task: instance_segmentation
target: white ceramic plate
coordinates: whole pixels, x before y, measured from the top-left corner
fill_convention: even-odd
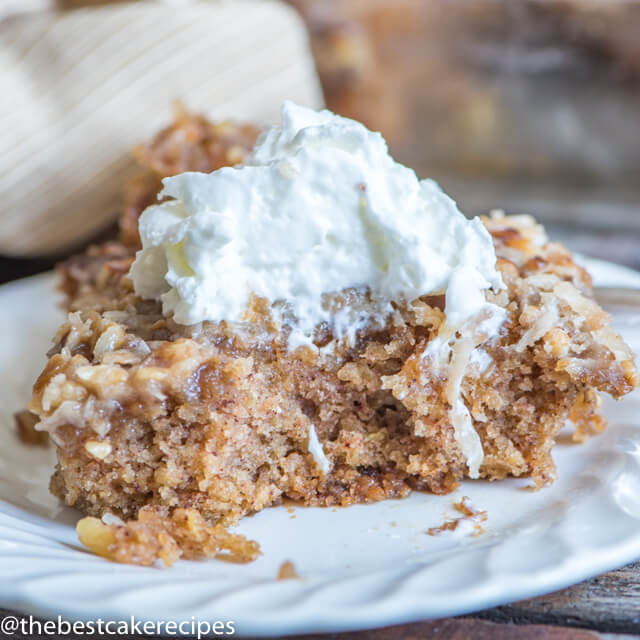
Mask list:
[[[172,569],[135,567],[113,564],[81,550],[73,527],[80,514],[62,506],[46,491],[54,453],[20,444],[13,434],[12,414],[26,403],[32,382],[44,363],[44,354],[62,315],[56,309],[50,274],[0,287],[0,479],[0,606],[51,617],[61,615],[69,619],[128,619],[130,615],[149,620],[234,620],[239,633],[260,635],[348,630],[465,613],[555,590],[640,558],[640,396],[637,392],[617,403],[606,399],[603,410],[611,425],[606,432],[583,445],[559,444],[554,451],[559,473],[554,486],[538,492],[527,491],[528,480],[510,480],[500,483],[466,482],[451,496],[416,494],[407,499],[339,509],[273,507],[243,521],[239,530],[259,542],[264,555],[250,565],[234,565],[217,561],[177,563]],[[455,515],[451,503],[467,495],[478,509],[487,510],[486,534],[476,537],[458,532],[429,537],[426,530]],[[596,262],[591,267],[602,284],[640,286],[640,274]],[[616,324],[636,351],[640,351],[640,314],[616,316]],[[286,560],[292,560],[301,579],[276,581],[277,569]]]

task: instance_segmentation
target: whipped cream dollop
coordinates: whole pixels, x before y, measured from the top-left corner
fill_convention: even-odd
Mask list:
[[[468,463],[470,475],[476,477],[483,459],[482,446],[461,393],[462,379],[474,356],[474,350],[499,331],[506,311],[486,302],[486,290],[503,288],[491,237],[479,219],[468,220],[433,180],[419,180],[412,170],[392,160],[382,136],[359,123],[324,110],[319,112],[287,102],[282,109],[282,122],[263,133],[245,165],[220,169],[209,174],[187,172],[164,180],[161,196],[170,198],[143,211],[139,224],[142,247],[131,269],[135,290],[142,297],[162,300],[163,312],[184,325],[208,320],[242,323],[252,294],[269,300],[274,319],[290,327],[289,348],[312,343],[314,330],[320,322],[331,326],[334,338],[352,340],[357,330],[372,323],[383,324],[393,312],[392,302],[410,302],[425,294],[445,294],[445,322],[424,353],[433,371],[443,367],[455,436]],[[308,448],[325,474],[331,466],[313,429]],[[327,294],[337,294],[351,288],[367,294],[342,305],[331,304]]]
[[[414,171],[394,161],[382,136],[353,120],[286,102],[282,108],[281,124],[268,129],[258,141],[248,161],[242,166],[222,168],[209,174],[190,172],[164,179],[161,196],[172,198],[144,210],[139,225],[142,247],[130,271],[137,295],[162,300],[163,312],[184,325],[205,321],[241,321],[252,293],[275,303],[274,314],[292,327],[290,346],[310,342],[315,326],[326,321],[338,339],[349,335],[371,321],[383,322],[392,310],[391,301],[411,301],[424,294],[445,293],[447,324],[457,327],[486,306],[485,289],[503,287],[491,238],[479,219],[468,220],[433,180],[419,180]],[[323,295],[351,288],[370,290],[370,305],[364,309],[330,309]]]

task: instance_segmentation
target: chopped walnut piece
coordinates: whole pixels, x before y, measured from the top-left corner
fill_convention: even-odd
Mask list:
[[[544,335],[545,348],[555,357],[560,358],[566,356],[569,352],[571,340],[568,334],[560,328],[554,327]]]
[[[76,525],[76,532],[80,542],[95,554],[109,559],[113,559],[112,550],[116,540],[112,526],[106,524],[97,518],[89,516],[81,519]]]
[[[85,447],[86,451],[94,458],[101,460],[105,459],[111,454],[112,448],[109,442],[105,441],[90,440],[86,442]]]

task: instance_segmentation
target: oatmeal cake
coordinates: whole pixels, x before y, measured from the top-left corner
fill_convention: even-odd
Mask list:
[[[255,126],[227,121],[211,123],[203,115],[188,113],[180,103],[175,105],[173,123],[156,134],[150,141],[135,148],[133,154],[137,162],[137,169],[125,184],[119,237],[116,241],[90,247],[85,253],[73,257],[58,265],[57,269],[60,281],[60,288],[65,296],[65,306],[70,310],[99,308],[119,293],[110,286],[118,283],[122,273],[127,273],[140,245],[138,218],[146,207],[156,202],[164,178],[188,171],[210,172],[225,166],[230,166],[243,162],[256,142],[259,131]]]
[[[605,428],[598,411],[601,391],[619,399],[639,383],[631,351],[610,327],[610,318],[593,300],[589,275],[529,217],[497,214],[470,222],[432,181],[422,181],[389,157],[382,139],[354,121],[285,104],[282,125],[265,132],[241,166],[204,173],[187,172],[165,180],[162,201],[146,209],[139,222],[140,236],[130,230],[142,206],[132,206],[123,225],[123,242],[100,247],[62,267],[70,314],[55,338],[46,367],[35,384],[31,407],[57,447],[58,463],[50,485],[53,494],[90,516],[79,523],[79,537],[95,552],[118,561],[144,563],[215,555],[238,561],[255,558],[258,545],[224,529],[245,515],[291,498],[307,505],[347,505],[405,496],[414,489],[448,494],[465,478],[530,477],[539,488],[553,481],[555,473],[551,452],[557,433],[570,421],[578,441]],[[162,164],[154,177],[186,168]],[[169,155],[180,158],[181,133]],[[215,166],[232,163],[224,153]]]

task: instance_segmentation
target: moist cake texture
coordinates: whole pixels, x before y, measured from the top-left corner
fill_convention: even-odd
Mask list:
[[[254,544],[223,529],[243,516],[290,498],[306,505],[345,505],[402,497],[414,489],[448,494],[470,473],[455,435],[451,411],[458,395],[463,399],[485,454],[478,475],[491,480],[527,476],[540,488],[556,477],[551,451],[559,431],[570,419],[578,442],[606,426],[598,411],[601,391],[619,399],[639,383],[632,353],[610,326],[610,317],[593,301],[590,277],[561,245],[548,242],[541,227],[528,217],[495,215],[482,220],[492,237],[505,290],[486,292],[487,301],[505,310],[506,319],[497,335],[486,341],[475,335],[453,337],[451,354],[441,363],[428,356],[429,346],[445,328],[444,295],[426,295],[412,301],[399,301],[386,326],[362,327],[354,341],[336,340],[327,326],[317,326],[312,346],[288,347],[288,327],[275,323],[267,300],[254,297],[242,324],[221,321],[182,325],[163,315],[160,302],[137,297],[128,275],[138,238],[125,231],[126,241],[100,246],[60,267],[70,315],[56,336],[46,367],[35,384],[30,410],[40,417],[39,429],[48,431],[57,449],[58,463],[51,482],[51,491],[66,503],[97,519],[108,513],[123,519],[84,522],[84,541],[99,554],[121,561],[148,564],[161,557],[168,565],[181,555],[188,558],[218,555],[234,560],[252,560],[258,552]],[[334,297],[332,304],[365,304],[368,293],[349,289]],[[175,135],[171,143],[179,152],[183,138]]]

